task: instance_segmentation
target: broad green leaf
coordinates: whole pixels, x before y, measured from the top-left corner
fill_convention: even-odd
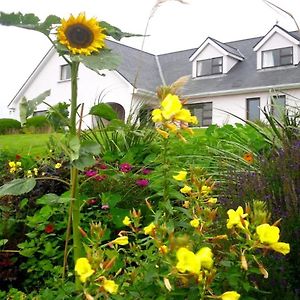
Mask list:
[[[8,241],[8,239],[0,239],[0,247],[5,245]]]
[[[94,165],[95,164],[95,160],[92,154],[86,153],[82,153],[77,159],[72,162],[72,165],[76,167],[78,169],[82,171],[87,167],[90,167]]]
[[[110,211],[112,215],[112,220],[114,224],[118,227],[122,227],[124,226],[123,221],[124,217],[129,215],[129,211],[128,209],[116,208],[111,208]]]
[[[49,96],[51,92],[52,91],[48,90],[42,93],[34,99],[30,100],[27,101],[27,117],[33,114],[34,111],[38,105],[42,103],[45,99],[45,98]]]
[[[99,52],[92,55],[86,56],[80,56],[81,62],[88,68],[96,72],[96,73],[101,75],[99,71],[100,70],[113,70],[117,68],[120,63],[120,57],[116,54],[112,53],[112,51],[108,49],[103,49],[99,51]]]
[[[102,193],[101,198],[102,199],[102,203],[108,204],[110,208],[114,208],[115,207],[117,203],[119,203],[122,199],[121,195],[119,194],[107,192],[106,193]]]
[[[102,21],[99,23],[101,27],[105,29],[105,33],[110,36],[114,38],[114,39],[119,41],[120,40],[125,37],[140,37],[144,35],[138,34],[134,34],[126,32],[123,32],[118,28],[104,21]]]
[[[103,103],[99,103],[91,108],[89,114],[94,115],[107,120],[109,121],[117,118],[117,114],[109,104]]]
[[[79,158],[80,148],[80,141],[78,137],[79,136],[72,136],[70,140],[69,141],[70,158],[71,162]]]
[[[109,124],[108,124],[106,128],[107,128],[108,131],[114,131],[126,128],[126,124],[122,120],[118,119],[112,119]]]
[[[34,188],[36,184],[36,180],[33,178],[24,178],[20,179],[15,179],[10,182],[7,183],[0,187],[0,198],[1,196],[10,195],[21,195],[29,192]]]
[[[97,155],[99,154],[101,149],[100,150],[100,145],[96,142],[90,140],[86,140],[81,143],[80,153],[87,153],[95,155]]]

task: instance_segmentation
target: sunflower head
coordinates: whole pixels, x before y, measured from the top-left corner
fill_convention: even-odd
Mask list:
[[[61,24],[57,31],[57,36],[58,42],[67,47],[72,54],[90,55],[94,52],[98,52],[101,48],[105,47],[104,40],[106,36],[103,32],[104,29],[100,27],[99,22],[95,18],[87,19],[86,18],[84,13],[80,13],[76,18],[72,15],[66,20],[62,18]]]

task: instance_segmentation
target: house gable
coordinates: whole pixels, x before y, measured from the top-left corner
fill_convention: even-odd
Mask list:
[[[210,75],[223,74],[227,74],[236,63],[244,59],[243,55],[236,49],[214,39],[209,37],[204,41],[201,45],[191,56],[189,60],[192,64],[192,76],[193,78],[205,76]]]
[[[274,67],[290,65],[297,65],[300,60],[300,39],[286,31],[282,28],[276,25],[254,46],[253,51],[257,52],[256,53],[257,61],[257,68],[258,70],[269,67]],[[264,57],[266,61],[266,59],[268,52],[271,58],[272,52],[276,56],[280,56],[280,54],[283,58],[285,54],[286,60],[290,54],[290,61],[283,61],[283,63],[273,63],[265,64]]]

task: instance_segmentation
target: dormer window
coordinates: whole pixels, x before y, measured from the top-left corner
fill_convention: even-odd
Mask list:
[[[293,47],[285,47],[287,48],[274,49],[266,51],[262,51],[262,67],[264,68],[268,68],[281,66],[292,65],[293,63]]]
[[[223,72],[223,57],[218,57],[210,59],[202,60],[197,61],[197,77],[204,76],[212,75],[217,74],[222,74]]]

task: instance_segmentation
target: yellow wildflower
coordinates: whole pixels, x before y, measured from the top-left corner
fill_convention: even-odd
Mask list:
[[[220,298],[222,300],[238,300],[240,298],[240,294],[239,294],[235,291],[229,291],[224,293],[220,296]]]
[[[183,205],[181,205],[185,208],[189,208],[190,204],[190,202],[188,201],[184,201]]]
[[[152,112],[152,121],[156,123],[157,122],[161,122],[163,121],[162,112],[160,109],[154,109]]]
[[[29,170],[27,172],[27,177],[30,178],[32,177],[32,172],[33,171]]]
[[[235,225],[236,225],[240,228],[244,229],[241,219],[243,219],[248,216],[248,214],[244,214],[243,208],[240,205],[235,212],[233,209],[229,209],[227,212],[229,218],[227,221],[227,228],[230,229]],[[244,220],[246,229],[249,223],[248,221]]]
[[[198,122],[197,118],[195,116],[191,116],[191,112],[187,109],[181,109],[174,117],[176,120],[181,121],[188,123],[190,123],[197,124]]]
[[[213,265],[213,255],[212,250],[208,247],[202,247],[196,254],[196,255],[200,260],[201,265],[202,267],[207,269],[211,269]]]
[[[105,290],[106,291],[111,294],[116,294],[118,290],[118,284],[117,284],[112,280],[110,280],[104,279],[103,283],[103,287]]]
[[[153,222],[148,225],[149,226],[144,227],[144,233],[147,235],[151,235],[151,234],[155,228],[156,227],[154,223]]]
[[[38,169],[37,168],[33,168],[34,175],[37,176],[38,174]]]
[[[54,167],[57,169],[61,168],[62,164],[60,163],[56,163]]]
[[[177,175],[173,176],[174,179],[178,181],[184,181],[186,178],[187,172],[185,171],[179,171]]]
[[[217,198],[214,198],[212,197],[208,199],[207,203],[213,204],[217,203]]]
[[[288,243],[278,242],[277,242],[272,244],[271,243],[270,247],[277,252],[282,253],[284,255],[288,254],[290,251],[290,246]]]
[[[162,115],[165,120],[169,120],[182,109],[182,104],[177,95],[168,94],[165,98],[161,103],[162,109],[163,107],[162,114]]]
[[[120,237],[119,237],[112,241],[112,243],[120,245],[127,245],[128,243],[128,237],[126,236],[122,236]]]
[[[186,194],[191,192],[192,188],[190,186],[186,185],[184,185],[184,187],[180,189],[180,192]]]
[[[160,129],[161,128],[156,128],[156,130],[163,138],[167,139],[169,137],[169,133],[165,131]]]
[[[190,225],[195,228],[197,228],[198,227],[200,222],[199,223],[199,219],[194,219],[190,221]]]
[[[125,216],[125,217],[122,222],[124,222],[122,223],[126,226],[129,226],[131,223],[131,221],[129,217],[127,216]]]
[[[20,162],[16,162],[16,166],[21,167],[22,163]]]
[[[200,259],[191,251],[184,247],[180,247],[176,253],[176,254],[178,261],[176,268],[177,268],[179,272],[184,273],[187,271],[195,274],[199,274],[200,272],[201,266]]]
[[[8,163],[10,168],[12,168],[16,167],[16,165],[14,161],[9,161],[9,163]]]
[[[160,253],[165,254],[169,252],[169,250],[167,246],[165,245],[163,245],[159,247],[159,251]]]
[[[279,235],[280,231],[278,227],[269,225],[270,224],[264,224],[257,226],[256,231],[259,237],[260,242],[263,243],[272,244],[278,242],[279,238]]]
[[[211,187],[205,185],[201,187],[201,193],[206,194],[207,194],[211,191]]]
[[[93,270],[92,269],[90,264],[87,258],[82,257],[82,258],[77,259],[75,266],[75,269],[76,273],[80,276],[80,280],[83,282],[86,282],[86,279],[92,275],[95,271]]]

